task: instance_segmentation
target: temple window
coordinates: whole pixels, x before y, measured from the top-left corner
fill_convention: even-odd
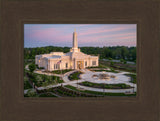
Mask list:
[[[96,61],[92,61],[92,64],[93,66],[96,65]]]
[[[85,61],[85,66],[87,66],[87,61]]]
[[[68,63],[66,63],[66,68],[68,68]]]

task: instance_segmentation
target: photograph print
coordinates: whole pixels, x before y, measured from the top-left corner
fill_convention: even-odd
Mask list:
[[[137,24],[24,24],[24,92],[24,97],[51,97],[55,98],[66,97],[101,97],[122,96],[135,97],[137,92],[137,82],[136,65],[136,54],[137,32]]]

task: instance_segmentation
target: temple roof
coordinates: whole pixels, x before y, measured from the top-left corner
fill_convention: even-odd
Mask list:
[[[85,54],[81,52],[69,52],[64,55],[69,56],[72,58],[76,58],[80,59],[83,58],[90,57],[90,55]]]

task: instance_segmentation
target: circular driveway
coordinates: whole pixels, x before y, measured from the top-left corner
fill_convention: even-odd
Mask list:
[[[127,83],[132,79],[130,77],[123,75],[125,74],[119,73],[105,72],[90,72],[92,71],[88,72],[89,71],[85,72],[87,73],[81,74],[81,79],[83,79],[83,80],[95,83],[99,83],[114,84],[123,83]],[[116,76],[116,78],[104,79],[100,79],[97,77],[91,77],[94,75],[99,75],[100,74],[107,74],[111,76],[112,75]]]
[[[87,89],[85,90],[97,91],[101,91],[117,93],[123,92],[125,93],[127,91],[132,92],[132,91],[136,92],[137,90],[137,84],[132,83],[130,82],[131,78],[123,74],[129,74],[129,72],[111,73],[113,72],[93,72],[88,70],[84,70],[84,74],[81,74],[81,79],[82,83],[84,81],[86,81],[94,83],[98,83],[113,84],[117,84],[122,83],[132,86],[130,87],[135,87],[132,89],[133,88],[127,89],[106,89],[102,90],[104,89],[95,88],[84,86],[78,85],[82,88]],[[105,80],[91,77],[94,75],[98,75],[99,74],[107,74],[116,76],[116,78],[110,78],[110,80],[105,79],[107,80]],[[72,84],[72,86],[77,86],[74,84]]]

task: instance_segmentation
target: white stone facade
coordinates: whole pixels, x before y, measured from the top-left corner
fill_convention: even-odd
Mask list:
[[[93,56],[82,53],[78,47],[77,34],[75,31],[73,34],[73,47],[69,50],[71,51],[67,53],[59,52],[52,52],[49,54],[36,55],[35,58],[35,65],[36,63],[39,67],[43,67],[45,70],[52,71],[56,70],[73,69],[82,69],[87,67],[98,66],[99,64],[99,57],[97,56]]]

